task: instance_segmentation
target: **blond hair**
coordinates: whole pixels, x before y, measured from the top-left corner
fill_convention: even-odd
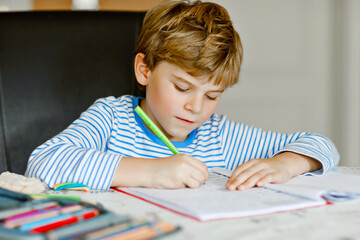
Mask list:
[[[203,76],[207,76],[211,81],[213,78],[216,85],[221,85],[226,88],[236,84],[238,80],[243,53],[243,50],[240,38],[233,26],[228,13],[226,9],[216,3],[198,1],[194,2],[176,1],[161,1],[148,11],[145,16],[142,29],[135,50],[135,54],[142,52],[145,56],[144,60],[150,70],[154,70],[158,63],[164,60],[180,67],[194,77]]]

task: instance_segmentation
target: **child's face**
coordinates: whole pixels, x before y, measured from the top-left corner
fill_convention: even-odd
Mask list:
[[[170,140],[175,141],[184,141],[190,132],[204,123],[211,115],[215,110],[219,101],[224,88],[216,85],[211,81],[204,77],[198,78],[193,77],[176,65],[161,61],[153,71],[149,71],[146,86],[146,100],[142,102],[141,106],[148,115]]]

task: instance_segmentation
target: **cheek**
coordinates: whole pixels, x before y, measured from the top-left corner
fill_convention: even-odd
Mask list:
[[[151,101],[151,106],[155,106],[156,109],[153,109],[154,111],[159,113],[161,112],[170,113],[171,109],[175,107],[178,99],[178,97],[174,91],[174,88],[165,84],[162,86],[159,85],[153,88],[148,89],[147,94],[146,92],[146,97],[150,104]]]
[[[204,109],[204,120],[206,121],[215,111],[218,104],[218,101],[210,102],[207,104],[206,105]]]

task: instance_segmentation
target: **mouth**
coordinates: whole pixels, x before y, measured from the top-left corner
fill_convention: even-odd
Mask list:
[[[196,122],[192,121],[178,117],[176,117],[177,119],[186,124],[192,124]]]

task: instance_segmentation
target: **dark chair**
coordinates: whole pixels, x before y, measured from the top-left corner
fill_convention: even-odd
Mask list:
[[[127,12],[58,11],[60,12],[18,12],[0,13],[0,173],[6,170],[21,174],[25,172],[29,155],[38,146],[64,129],[73,121],[98,98],[108,96],[120,96],[125,94],[142,95],[137,87],[133,72],[133,52],[141,26],[144,13]]]

